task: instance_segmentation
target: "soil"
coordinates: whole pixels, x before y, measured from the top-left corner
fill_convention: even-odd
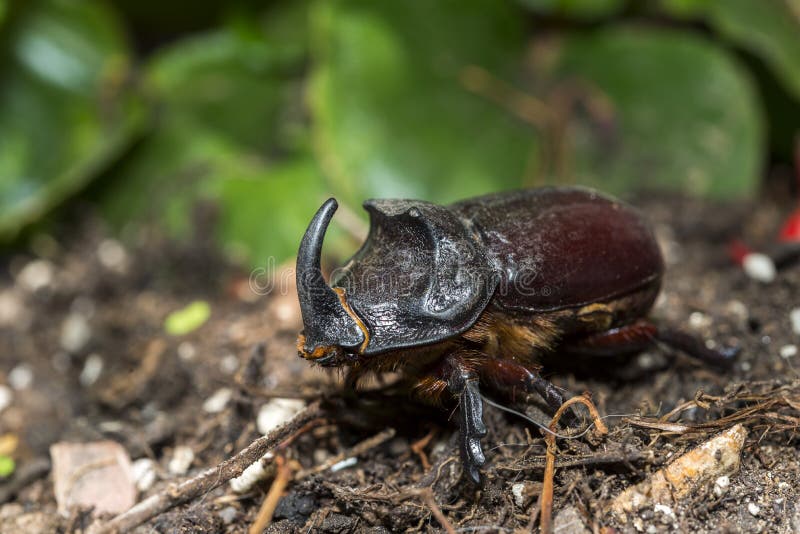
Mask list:
[[[255,421],[260,407],[274,397],[324,398],[329,420],[296,437],[284,455],[307,470],[390,428],[394,429],[343,469],[329,469],[290,481],[267,532],[435,532],[443,528],[413,488],[428,485],[448,522],[459,532],[509,532],[526,529],[539,504],[546,446],[538,430],[518,417],[486,407],[484,487],[476,488],[462,480],[455,445],[456,429],[449,410],[424,406],[381,390],[379,383],[358,399],[341,393],[341,376],[312,367],[296,356],[295,342],[300,326],[296,298],[290,287],[261,296],[251,292],[248,272],[222,259],[204,231],[179,244],[149,230],[122,246],[93,218],[84,216],[61,235],[34,238],[30,251],[2,259],[0,287],[0,381],[14,397],[0,413],[0,443],[17,437],[15,474],[0,482],[0,532],[77,531],[89,523],[89,510],[77,511],[66,518],[57,515],[48,447],[55,442],[113,440],[123,445],[132,459],[152,458],[158,465],[157,482],[139,496],[144,498],[226,459],[260,436]],[[628,360],[590,361],[549,370],[553,382],[573,393],[589,392],[612,431],[605,437],[590,433],[580,439],[559,440],[554,506],[556,532],[601,531],[800,532],[800,446],[796,436],[800,406],[775,404],[742,420],[749,432],[740,469],[723,495],[713,494],[712,481],[696,486],[686,498],[668,508],[647,506],[620,523],[602,512],[608,499],[733,423],[720,418],[765,399],[800,396],[799,357],[789,349],[800,341],[791,328],[790,311],[799,305],[800,266],[785,268],[771,285],[755,282],[729,261],[726,245],[734,237],[766,248],[790,208],[788,194],[752,204],[722,204],[652,195],[633,200],[653,220],[669,269],[652,317],[722,344],[742,347],[733,369],[718,372],[661,346]],[[159,515],[137,530],[141,532],[247,532],[272,482],[269,477],[243,494],[235,494],[226,483],[203,497]],[[682,412],[670,420],[690,424],[719,421],[700,431],[678,434],[634,425],[623,416],[659,416],[694,398],[714,400]],[[211,317],[202,326],[180,337],[164,333],[165,317],[197,299],[210,303]],[[187,473],[170,472],[170,460],[187,446],[195,453]],[[208,400],[225,387],[233,394],[222,407]],[[549,420],[532,402],[526,412],[545,424]],[[264,361],[253,348],[264,343]]]

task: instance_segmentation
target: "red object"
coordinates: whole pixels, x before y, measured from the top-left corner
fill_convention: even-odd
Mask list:
[[[798,208],[787,218],[779,233],[778,240],[781,242],[800,242],[800,208]]]

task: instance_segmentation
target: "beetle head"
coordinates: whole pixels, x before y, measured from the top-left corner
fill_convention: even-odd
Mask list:
[[[322,205],[312,220],[301,242],[298,254],[296,279],[304,329],[298,340],[298,349],[301,356],[325,366],[341,365],[350,360],[367,338],[366,328],[358,317],[347,304],[343,289],[330,287],[324,279],[320,264],[320,257],[325,231],[338,205],[333,197]]]
[[[448,207],[417,200],[370,200],[363,204],[370,216],[370,232],[365,242],[353,258],[332,277],[331,285],[347,295],[347,306],[365,323],[369,333],[359,355],[366,357],[400,349],[432,344],[457,336],[473,325],[490,300],[497,285],[496,272],[487,254],[478,230]]]

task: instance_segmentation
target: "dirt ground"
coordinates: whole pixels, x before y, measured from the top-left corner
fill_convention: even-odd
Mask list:
[[[147,231],[121,247],[92,218],[81,217],[61,235],[36,237],[29,253],[5,257],[0,266],[0,382],[12,396],[0,415],[0,436],[18,438],[15,475],[0,481],[0,532],[77,531],[89,523],[88,510],[63,518],[57,515],[48,447],[54,442],[112,440],[122,444],[132,459],[151,458],[158,464],[158,479],[140,498],[219,463],[257,438],[256,419],[260,407],[274,397],[325,398],[329,420],[296,438],[285,454],[307,471],[373,436],[385,437],[343,468],[305,474],[290,482],[267,532],[434,532],[442,529],[423,500],[412,495],[411,488],[431,483],[436,502],[457,532],[509,532],[526,528],[536,507],[543,477],[545,445],[538,430],[519,418],[487,406],[485,485],[479,490],[462,481],[455,446],[455,425],[446,411],[372,393],[360,401],[339,395],[339,376],[313,368],[298,358],[294,346],[299,327],[297,306],[292,294],[258,296],[249,291],[248,273],[223,261],[200,228],[195,239],[176,244]],[[733,369],[719,373],[660,346],[628,361],[589,362],[577,368],[550,369],[552,381],[573,393],[590,392],[610,428],[610,435],[559,441],[554,510],[556,532],[604,531],[800,532],[800,445],[795,434],[800,419],[800,357],[787,348],[800,343],[790,324],[790,310],[799,305],[800,266],[787,268],[768,286],[750,279],[729,261],[725,247],[731,238],[740,237],[755,245],[768,244],[790,207],[790,195],[773,195],[755,205],[718,205],[687,199],[644,196],[635,201],[653,222],[668,263],[668,275],[652,316],[721,343],[743,348]],[[668,508],[647,506],[621,524],[603,513],[605,502],[686,450],[733,424],[724,420],[704,431],[677,434],[639,427],[616,415],[660,416],[701,393],[707,402],[670,420],[691,424],[714,421],[767,399],[789,398],[793,404],[770,404],[742,420],[748,432],[741,468],[725,492],[717,496],[709,483],[695,487],[688,497]],[[240,496],[226,483],[209,494],[156,517],[138,529],[142,532],[247,532],[272,482],[268,478]],[[211,304],[210,320],[182,337],[164,334],[165,316],[199,298]],[[169,462],[188,446],[194,454],[188,472],[178,475]],[[265,342],[264,363],[252,348]],[[531,407],[527,413],[546,423],[549,419]]]

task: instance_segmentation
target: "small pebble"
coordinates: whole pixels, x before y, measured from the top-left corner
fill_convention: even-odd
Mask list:
[[[142,458],[133,462],[131,467],[132,473],[137,489],[141,492],[145,492],[151,488],[155,482],[157,475],[155,462],[149,458]]]
[[[232,506],[227,506],[218,512],[218,515],[222,521],[226,525],[230,525],[235,521],[239,514],[238,510]]]
[[[794,334],[800,336],[800,307],[791,310],[790,315],[790,319],[792,327]]]
[[[91,338],[92,330],[85,316],[78,313],[70,313],[64,321],[61,327],[60,344],[61,348],[69,353],[76,353],[84,348]]]
[[[46,288],[52,285],[55,270],[53,264],[46,260],[35,260],[28,263],[18,274],[16,280],[17,284],[26,290],[32,293]]]
[[[113,239],[106,239],[99,244],[97,251],[98,259],[103,266],[108,269],[117,273],[124,274],[127,269],[128,263],[128,254],[119,242]]]
[[[257,429],[262,434],[268,434],[270,431],[288,421],[305,407],[305,402],[299,399],[276,398],[271,400],[260,408],[257,417]]]
[[[524,493],[525,485],[521,483],[517,483],[513,485],[511,489],[515,504],[520,508],[524,508],[523,507],[525,503],[525,498]]]
[[[711,319],[705,314],[699,311],[695,311],[690,314],[689,319],[689,326],[696,330],[698,330],[709,327],[711,323]]]
[[[79,376],[79,382],[84,387],[89,387],[96,383],[102,372],[104,365],[104,360],[100,355],[93,353],[86,358],[84,365]]]
[[[194,459],[194,452],[189,446],[179,446],[174,449],[172,458],[169,462],[168,467],[169,472],[176,475],[182,475],[186,474]]]
[[[9,385],[16,390],[23,390],[29,388],[33,381],[33,372],[30,366],[26,364],[21,364],[14,367],[9,373],[8,378]]]
[[[178,345],[177,350],[178,355],[181,360],[185,362],[191,362],[195,357],[197,352],[195,347],[192,343],[187,341],[183,341]]]
[[[659,512],[663,514],[667,518],[673,522],[676,518],[675,514],[671,507],[663,504],[655,504],[654,509],[655,512]]]
[[[776,268],[774,263],[770,257],[761,253],[750,253],[745,256],[742,261],[742,268],[749,277],[757,281],[764,283],[770,283],[774,281],[776,277]]]
[[[726,312],[742,324],[746,323],[749,318],[749,313],[746,305],[742,302],[738,300],[730,300],[726,305]]]
[[[239,361],[237,357],[233,354],[229,353],[223,357],[220,361],[220,368],[223,373],[230,375],[234,373],[238,370],[239,366]]]
[[[747,507],[750,514],[757,517],[760,512],[760,507],[754,503],[750,502],[752,503],[748,503]]]
[[[208,413],[219,413],[223,411],[230,400],[232,396],[232,390],[228,388],[220,388],[210,397],[203,403],[203,410]]]
[[[752,367],[750,363],[751,362],[744,361],[742,363],[741,361],[740,367],[742,371],[746,372],[750,371]]]
[[[714,484],[713,491],[714,495],[718,497],[722,497],[728,491],[730,484],[730,480],[729,476],[724,475],[717,478]]]
[[[785,345],[779,349],[779,353],[782,358],[787,359],[794,357],[798,351],[797,346],[791,344],[789,345]]]
[[[14,394],[11,388],[5,385],[0,385],[0,413],[2,413],[6,408],[10,406],[13,401]]]

